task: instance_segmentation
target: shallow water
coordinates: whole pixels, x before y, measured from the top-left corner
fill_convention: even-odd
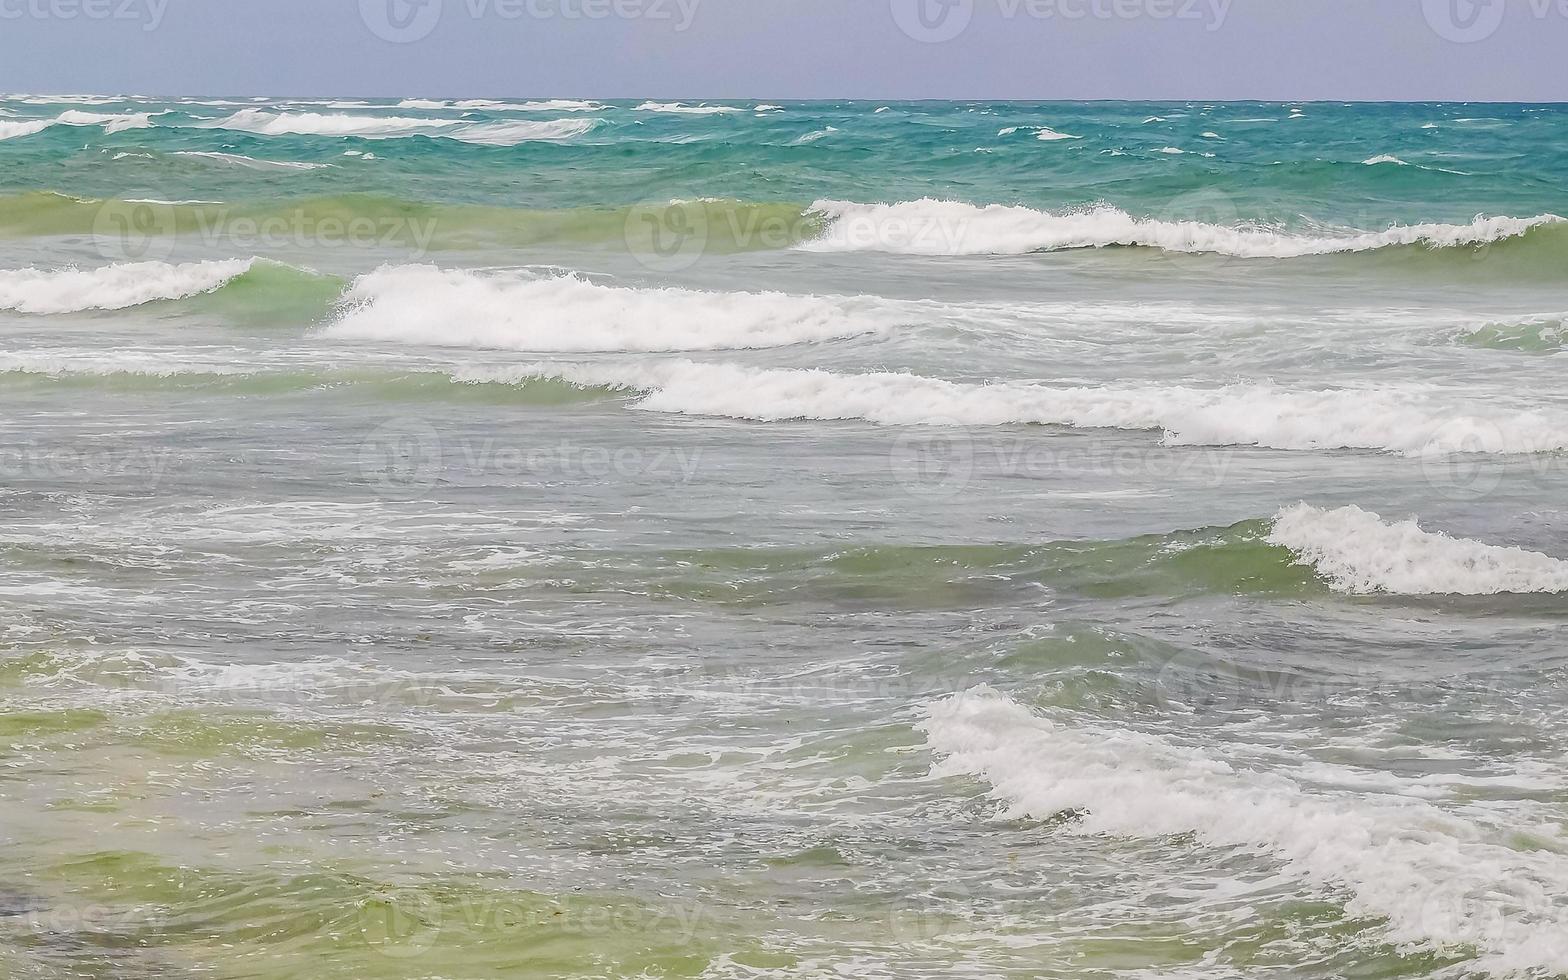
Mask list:
[[[1562,388],[1568,133],[1560,106],[1304,104],[732,104],[701,114],[639,104],[57,102],[0,100],[0,762],[0,973],[21,978],[651,976],[742,977],[1550,977],[1568,974],[1568,656],[1568,400]]]

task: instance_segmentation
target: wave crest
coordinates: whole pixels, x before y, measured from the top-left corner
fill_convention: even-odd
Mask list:
[[[925,426],[991,426],[1017,424],[1162,431],[1165,445],[1253,446],[1287,450],[1363,449],[1425,456],[1458,453],[1525,454],[1568,449],[1568,417],[1455,402],[1444,403],[1425,393],[1386,389],[1292,390],[1265,383],[1208,388],[1157,385],[1057,387],[1017,383],[969,384],[902,373],[841,374],[811,369],[757,369],[734,364],[670,361],[643,365],[545,365],[538,369],[591,384],[616,384],[648,393],[635,406],[641,410],[764,421],[809,420],[861,420],[884,425]]]
[[[443,346],[561,352],[665,351],[763,348],[834,339],[881,331],[895,325],[894,317],[875,301],[795,296],[780,293],[712,292],[677,288],[638,288],[601,285],[576,276],[537,278],[420,266],[386,267],[358,279],[346,296],[347,308],[323,333],[330,337]]]
[[[1316,888],[1349,890],[1348,914],[1381,919],[1391,941],[1435,951],[1466,944],[1480,949],[1486,966],[1505,971],[1559,972],[1568,968],[1568,942],[1563,936],[1561,895],[1568,893],[1568,858],[1549,851],[1515,849],[1497,829],[1430,804],[1397,796],[1314,791],[1292,778],[1240,767],[1197,748],[1140,732],[1063,723],[1040,715],[996,690],[983,686],[926,705],[922,725],[929,748],[941,757],[934,774],[983,778],[1010,817],[1045,819],[1072,812],[1078,819],[1060,825],[1062,832],[1150,839],[1192,834],[1205,847],[1244,849],[1272,856],[1287,874]],[[1543,896],[1544,902],[1524,901],[1526,895]]]
[[[1434,223],[1394,226],[1379,232],[1350,232],[1334,235],[1305,235],[1261,228],[1135,217],[1111,206],[1058,215],[1021,206],[979,205],[929,199],[891,204],[868,204],[820,199],[809,209],[829,222],[821,238],[796,246],[804,250],[822,252],[870,251],[922,255],[1008,255],[1068,249],[1122,246],[1251,258],[1285,258],[1371,251],[1398,246],[1422,246],[1435,249],[1482,245],[1522,236],[1539,227],[1566,221],[1558,215],[1546,214],[1528,218],[1480,217],[1465,225]]]
[[[193,262],[177,265],[161,262],[144,262],[116,264],[95,269],[75,269],[44,270],[36,269],[0,270],[0,309],[30,314],[60,314],[99,310],[118,310],[158,301],[182,299],[214,291],[252,270],[254,259]]]
[[[206,125],[214,128],[245,132],[261,136],[292,136],[356,137],[366,139],[394,139],[420,136],[449,139],[480,145],[510,146],[531,141],[560,141],[586,134],[600,123],[595,119],[570,119],[484,123],[423,117],[377,116],[341,114],[275,112],[259,109],[244,109],[226,118]]]
[[[1387,523],[1379,515],[1351,505],[1328,511],[1300,503],[1277,514],[1268,541],[1289,549],[1338,590],[1355,594],[1385,593],[1407,595],[1479,595],[1568,592],[1568,562],[1515,547],[1503,547],[1422,530],[1414,519]]]

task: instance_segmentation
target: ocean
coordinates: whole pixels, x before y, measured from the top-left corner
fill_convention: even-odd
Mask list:
[[[0,101],[0,977],[360,980],[511,977],[1546,978],[1568,975],[1568,187],[1568,108],[1554,105],[171,99],[16,95]]]

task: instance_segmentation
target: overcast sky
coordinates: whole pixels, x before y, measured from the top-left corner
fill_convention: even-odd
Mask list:
[[[1568,0],[1034,0],[0,0],[0,92],[295,96],[672,98],[1464,100],[1568,101]]]

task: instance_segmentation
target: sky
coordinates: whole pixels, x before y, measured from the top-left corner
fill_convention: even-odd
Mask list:
[[[0,92],[234,96],[858,99],[996,99],[1568,101],[1568,0],[0,0]]]

